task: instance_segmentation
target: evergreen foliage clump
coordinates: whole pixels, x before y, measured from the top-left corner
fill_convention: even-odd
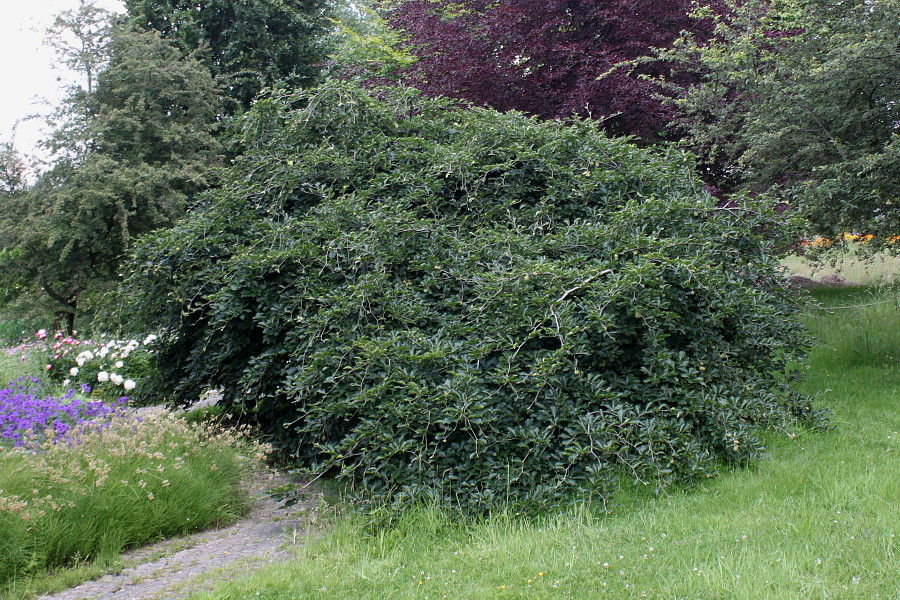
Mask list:
[[[679,151],[644,151],[624,140],[609,139],[587,120],[565,125],[422,97],[412,90],[365,91],[346,83],[331,83],[314,90],[261,99],[245,118],[242,142],[247,149],[220,187],[177,227],[141,239],[122,290],[129,319],[162,326],[158,358],[162,388],[184,403],[205,386],[222,388],[227,409],[254,420],[280,451],[306,469],[331,476],[357,498],[397,507],[424,500],[476,511],[507,503],[529,510],[568,498],[605,496],[625,474],[655,487],[713,475],[721,461],[734,463],[760,456],[760,429],[823,417],[786,385],[785,368],[803,355],[805,336],[794,317],[797,307],[772,251],[783,231],[752,207],[718,209],[693,176],[691,160]]]

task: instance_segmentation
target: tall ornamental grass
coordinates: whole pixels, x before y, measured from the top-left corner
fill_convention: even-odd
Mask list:
[[[897,367],[900,363],[900,286],[888,287],[842,288],[817,290],[816,294],[819,304],[816,314],[807,319],[808,327],[819,343],[820,347],[814,358],[823,369],[836,370],[851,367],[884,365]]]
[[[114,557],[123,549],[233,520],[243,511],[247,501],[240,485],[244,474],[262,464],[265,448],[248,440],[246,430],[226,431],[210,424],[190,424],[163,412],[139,418],[123,412],[105,419],[84,421],[60,434],[53,426],[32,435],[19,447],[0,450],[0,586],[8,586],[19,578],[77,561],[81,562]]]

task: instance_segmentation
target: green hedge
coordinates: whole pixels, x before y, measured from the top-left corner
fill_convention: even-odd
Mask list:
[[[822,417],[783,383],[786,364],[803,356],[805,337],[795,319],[796,305],[772,253],[781,231],[754,209],[719,210],[693,177],[691,159],[674,150],[651,152],[602,135],[591,122],[555,123],[422,98],[408,89],[365,91],[337,82],[305,93],[278,95],[259,101],[243,123],[244,154],[234,166],[227,183],[180,225],[140,244],[124,287],[131,319],[161,325],[160,381],[180,401],[206,386],[222,387],[228,408],[256,421],[280,451],[303,467],[333,477],[358,499],[395,506],[426,500],[480,511],[506,502],[525,509],[554,504],[567,497],[606,496],[623,474],[656,487],[715,474],[718,458],[735,463],[760,455],[759,429]]]

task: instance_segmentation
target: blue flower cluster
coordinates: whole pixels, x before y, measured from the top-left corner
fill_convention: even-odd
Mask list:
[[[49,428],[53,429],[56,439],[64,438],[67,432],[78,424],[108,416],[119,408],[126,402],[127,398],[120,398],[116,404],[111,405],[98,401],[87,401],[76,397],[76,390],[70,389],[59,398],[52,396],[43,396],[40,381],[35,378],[21,378],[0,389],[0,444],[11,442],[13,446],[20,447],[36,434],[40,435]],[[90,392],[88,385],[81,385],[81,392],[84,396]]]

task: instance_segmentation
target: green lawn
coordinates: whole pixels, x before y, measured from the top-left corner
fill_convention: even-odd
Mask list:
[[[374,531],[346,517],[336,517],[327,532],[299,549],[297,560],[227,584],[194,599],[391,599],[418,600],[448,598],[457,600],[599,598],[652,598],[678,600],[900,599],[900,360],[900,308],[896,291],[826,290],[820,296],[827,306],[866,306],[815,311],[809,325],[820,339],[802,387],[834,412],[834,429],[824,433],[797,431],[770,437],[771,458],[748,469],[730,472],[696,487],[659,498],[621,497],[605,516],[583,507],[535,522],[502,515],[483,522],[454,523],[437,511],[408,512],[396,527]]]

